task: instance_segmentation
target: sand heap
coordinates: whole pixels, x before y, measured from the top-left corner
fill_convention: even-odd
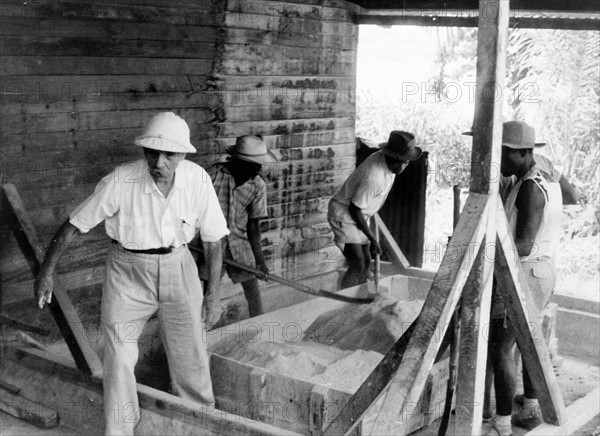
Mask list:
[[[422,300],[400,302],[383,295],[370,305],[348,305],[320,316],[307,330],[301,342],[293,343],[280,343],[264,341],[242,340],[222,341],[208,350],[212,353],[255,366],[264,368],[271,372],[327,386],[350,393],[354,393],[387,352],[417,316],[423,304]]]
[[[305,333],[303,340],[310,341],[332,346],[345,350],[370,350],[385,354],[404,333],[419,314],[424,302],[423,300],[401,301],[393,299],[386,294],[382,294],[372,303],[368,305],[348,305],[336,310],[324,313],[315,320]]]

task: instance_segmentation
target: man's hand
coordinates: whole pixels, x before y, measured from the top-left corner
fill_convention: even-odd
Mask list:
[[[50,304],[52,298],[53,284],[53,279],[52,274],[41,272],[36,278],[34,284],[34,295],[40,309],[43,308],[45,303]]]
[[[370,251],[372,258],[375,258],[376,255],[381,255],[383,252],[379,243],[380,242],[374,241],[372,241],[370,245]]]
[[[261,271],[262,273],[263,274],[258,274],[256,275],[260,280],[267,281],[267,275],[269,274],[269,270],[267,266],[264,262],[258,262],[256,265],[257,269]]]
[[[222,307],[219,300],[218,302],[215,298],[205,298],[203,306],[203,320],[206,325],[206,331],[213,329],[215,325],[219,322],[222,315]]]

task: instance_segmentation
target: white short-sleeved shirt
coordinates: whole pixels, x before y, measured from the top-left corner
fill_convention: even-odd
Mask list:
[[[378,151],[367,158],[349,177],[344,184],[339,192],[331,199],[328,214],[328,218],[340,222],[355,223],[349,212],[349,207],[351,202],[360,209],[367,220],[381,209],[392,187],[396,174],[390,171],[387,165],[383,151]]]
[[[104,220],[107,235],[127,248],[140,250],[171,246],[176,247],[189,243],[199,230],[203,242],[215,242],[229,234],[226,222],[210,178],[204,169],[192,162],[185,160],[179,162],[175,174],[174,184],[167,198],[159,191],[150,174],[147,161],[142,159],[119,166],[100,181],[91,195],[70,214],[70,222],[84,234]]]

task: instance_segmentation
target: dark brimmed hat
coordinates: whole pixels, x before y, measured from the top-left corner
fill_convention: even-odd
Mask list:
[[[242,160],[255,163],[262,164],[276,160],[272,154],[268,150],[266,145],[261,137],[253,135],[245,135],[237,138],[235,145],[228,147],[226,151],[233,157]]]
[[[408,161],[417,160],[422,154],[422,150],[418,147],[415,146],[415,137],[410,133],[402,131],[391,131],[388,142],[381,145],[382,151],[388,156],[397,160]]]

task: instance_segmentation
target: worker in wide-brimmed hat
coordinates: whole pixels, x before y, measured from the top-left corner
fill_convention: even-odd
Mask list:
[[[223,253],[224,257],[258,269],[264,273],[269,272],[262,253],[261,242],[260,220],[267,217],[267,195],[266,184],[260,175],[263,164],[274,160],[261,136],[245,135],[237,138],[235,145],[228,148],[229,159],[212,165],[208,171],[230,230],[229,236],[223,240]],[[248,305],[248,310],[250,317],[262,314],[263,308],[258,281],[255,275],[242,271],[227,265],[222,271],[227,271],[233,283],[241,283]],[[207,301],[208,317],[211,322],[219,322],[223,309],[220,302],[220,294],[207,293],[205,297]],[[205,276],[202,257],[199,258],[201,275],[204,280]]]
[[[341,282],[342,288],[358,285],[365,282],[369,276],[371,254],[381,253],[381,247],[369,227],[368,219],[380,210],[392,187],[395,177],[403,171],[410,161],[418,160],[422,153],[420,148],[415,146],[415,138],[411,133],[400,131],[391,131],[388,142],[381,145],[381,150],[369,156],[349,177],[340,190],[330,201],[328,211],[328,220],[334,234],[334,240],[342,251],[348,263],[348,268]]]
[[[144,157],[118,167],[99,182],[94,192],[74,210],[53,239],[35,282],[35,293],[40,307],[52,300],[52,274],[64,248],[76,235],[87,232],[103,221],[107,235],[113,240],[108,252],[101,310],[101,327],[104,342],[103,373],[105,432],[109,435],[132,435],[140,415],[134,371],[138,355],[138,339],[148,319],[157,312],[168,361],[173,393],[188,400],[214,405],[214,398],[205,343],[202,338],[201,305],[204,297],[195,262],[187,246],[197,233],[201,235],[210,268],[208,286],[211,292],[219,292],[221,261],[221,239],[229,233],[214,190],[205,171],[199,166],[185,159],[186,153],[195,153],[187,123],[172,112],[163,112],[153,117],[142,135],[135,139],[134,144],[143,148]]]
[[[535,129],[524,122],[512,121],[503,123],[501,170],[503,176],[508,177],[514,176],[515,180],[504,201],[504,207],[517,252],[530,289],[533,306],[528,308],[528,312],[535,315],[531,321],[542,324],[544,308],[553,292],[556,279],[554,257],[559,243],[561,231],[562,200],[560,186],[551,176],[541,171],[536,163],[533,153],[535,145]],[[515,340],[515,332],[511,324],[514,320],[507,319],[506,310],[500,292],[494,287],[492,299],[488,360],[493,369],[496,398],[496,416],[491,434],[505,436],[512,434],[511,423],[531,430],[543,421],[537,398],[537,387],[530,378],[523,364],[524,395],[518,408],[518,413],[512,416],[516,384],[516,370],[513,355]]]

